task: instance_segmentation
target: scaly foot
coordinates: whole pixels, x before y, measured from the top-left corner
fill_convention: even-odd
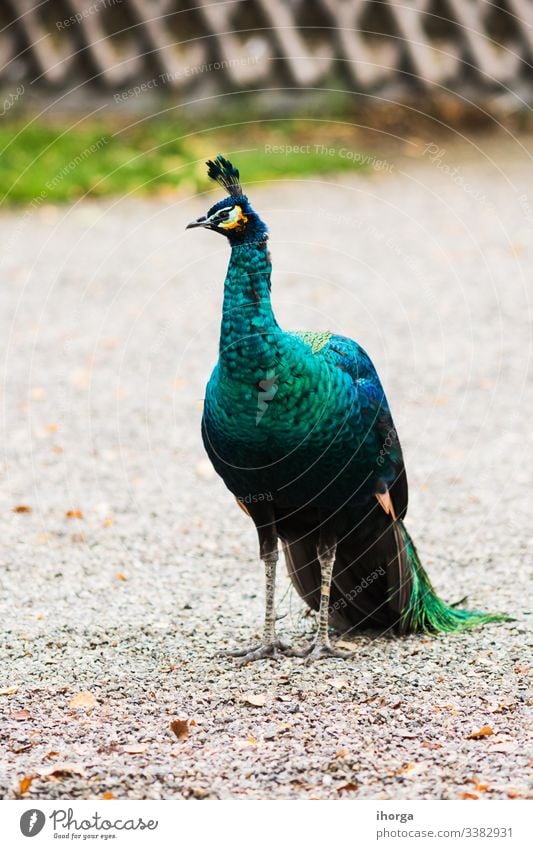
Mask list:
[[[262,643],[249,649],[232,650],[220,652],[222,656],[238,658],[238,665],[241,666],[254,661],[267,658],[278,659],[283,656],[290,656],[294,650],[288,645],[277,639],[269,643]]]
[[[290,649],[290,655],[305,658],[308,663],[316,660],[326,658],[336,658],[347,659],[353,656],[353,652],[339,650],[334,647],[328,642],[315,642],[304,649],[299,650],[295,649]]]

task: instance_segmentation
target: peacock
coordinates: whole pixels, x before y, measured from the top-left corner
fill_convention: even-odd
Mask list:
[[[225,280],[218,361],[207,384],[202,420],[202,438],[211,463],[239,504],[255,523],[266,580],[265,620],[261,644],[231,652],[241,663],[284,655],[306,656],[309,660],[324,657],[346,657],[347,653],[330,644],[329,625],[342,632],[375,629],[403,634],[418,632],[451,632],[507,618],[501,614],[475,613],[447,605],[435,593],[404,523],[408,501],[408,486],[400,442],[379,377],[369,356],[354,340],[329,332],[290,332],[279,327],[271,305],[271,256],[267,246],[268,230],[242,190],[238,169],[220,154],[207,162],[209,176],[230,195],[214,204],[205,215],[190,223],[187,228],[206,228],[227,237],[232,251]],[[276,637],[275,582],[280,542],[291,581],[304,602],[319,615],[314,642],[298,651]]]

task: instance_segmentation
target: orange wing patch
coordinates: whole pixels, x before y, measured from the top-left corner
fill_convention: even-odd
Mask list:
[[[246,515],[250,517],[250,514],[244,503],[237,498],[236,497],[236,502]]]
[[[378,502],[387,515],[391,514],[393,519],[396,520],[396,516],[389,490],[384,493],[375,493],[375,496]]]

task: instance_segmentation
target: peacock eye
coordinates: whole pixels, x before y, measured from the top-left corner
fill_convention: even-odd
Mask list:
[[[245,226],[248,219],[243,213],[240,205],[234,205],[229,207],[225,207],[213,213],[209,220],[209,224],[214,227],[224,231],[233,230],[240,232]]]

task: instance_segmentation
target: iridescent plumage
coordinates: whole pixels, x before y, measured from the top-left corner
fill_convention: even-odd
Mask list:
[[[218,362],[207,386],[202,426],[205,448],[218,474],[256,524],[267,580],[267,609],[263,645],[241,654],[246,661],[290,651],[275,638],[273,592],[278,541],[282,542],[291,581],[309,606],[320,611],[317,639],[309,652],[311,657],[340,654],[329,644],[328,623],[343,631],[371,627],[404,632],[457,630],[506,617],[458,610],[443,603],[434,592],[403,523],[407,507],[407,482],[399,440],[381,383],[368,354],[354,341],[332,333],[288,332],[279,327],[270,304],[271,262],[267,244],[267,229],[241,190],[238,170],[221,156],[209,164],[209,174],[231,194],[190,226],[202,226],[226,234],[232,249],[225,282]]]

